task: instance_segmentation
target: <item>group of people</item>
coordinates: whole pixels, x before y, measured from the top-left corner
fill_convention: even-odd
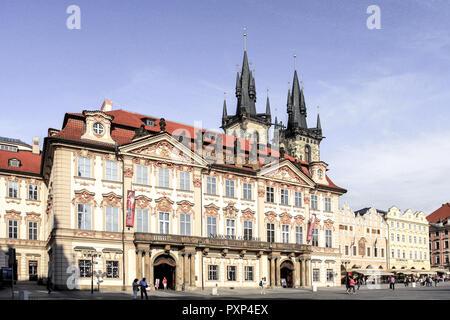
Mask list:
[[[359,289],[364,280],[360,277],[354,276],[353,277],[351,273],[348,273],[346,276],[346,293],[349,294],[355,294],[356,292],[355,288],[356,286],[359,291]]]
[[[146,281],[145,277],[141,279],[143,280],[134,279],[132,286],[134,299],[137,299],[137,294],[140,290],[141,294],[141,299],[143,299],[144,295],[147,300],[148,300],[147,290],[148,290],[149,286]],[[160,286],[160,279],[158,278],[156,279],[155,280],[155,290],[158,290]],[[166,289],[167,291],[167,280],[165,276],[162,281],[163,286],[165,291]]]

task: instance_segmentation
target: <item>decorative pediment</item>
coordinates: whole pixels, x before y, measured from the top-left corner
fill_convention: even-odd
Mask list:
[[[16,220],[17,220],[21,221],[22,219],[20,212],[13,210],[7,210],[4,216],[5,221],[9,219]]]
[[[233,204],[228,204],[227,206],[223,208],[224,216],[227,218],[236,218],[237,214],[239,210],[235,208]]]
[[[100,206],[103,207],[106,205],[109,206],[117,207],[121,206],[121,203],[122,197],[112,192],[111,192],[107,194],[103,194],[103,199]]]
[[[280,222],[283,224],[290,224],[292,219],[292,217],[289,213],[285,212],[278,216],[280,216]]]
[[[73,192],[75,193],[75,197],[72,200],[72,204],[74,205],[77,203],[92,203],[96,206],[97,204],[95,200],[95,193],[89,191],[85,189],[83,189],[81,190]]]
[[[177,202],[177,211],[178,213],[189,214],[193,214],[194,212],[193,210],[194,204],[187,200],[184,200]]]
[[[136,196],[135,200],[135,204],[137,208],[141,209],[145,209],[150,207],[150,202],[153,200],[144,195],[138,195],[140,196]]]
[[[305,218],[301,215],[298,215],[294,217],[294,223],[299,226],[303,226]]]
[[[173,210],[173,206],[174,202],[165,196],[155,200],[156,204],[156,209],[159,211],[168,212],[172,212]]]
[[[255,211],[254,211],[249,208],[246,209],[241,211],[242,212],[241,219],[242,220],[252,220],[252,221],[256,220],[255,215]]]
[[[205,214],[208,216],[218,216],[220,208],[214,204],[212,203],[208,205],[206,205],[204,206],[205,210]]]
[[[324,221],[324,225],[325,229],[329,229],[334,230],[333,221],[329,219],[328,219]]]
[[[277,180],[281,182],[286,182],[295,183],[307,186],[314,187],[315,183],[306,175],[293,164],[289,161],[284,161],[277,164],[270,164],[260,171],[260,175],[268,178]]]
[[[120,151],[121,151],[135,157],[138,156],[152,158],[158,160],[163,160],[179,163],[196,164],[205,166],[208,164],[198,155],[167,133],[161,133],[161,134],[150,136],[146,136],[136,139],[132,143],[120,147]]]
[[[41,221],[41,217],[39,213],[33,212],[30,212],[26,213],[26,220],[29,221],[34,221],[39,222]]]
[[[275,212],[271,211],[265,213],[265,219],[263,219],[267,222],[273,223],[277,222],[277,218],[276,220],[277,214]]]

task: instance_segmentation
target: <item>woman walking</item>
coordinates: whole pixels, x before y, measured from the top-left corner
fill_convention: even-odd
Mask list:
[[[155,290],[158,290],[159,288],[160,279],[158,278],[156,278],[155,283]]]
[[[167,290],[167,281],[166,277],[164,277],[162,283],[163,281],[164,290]]]
[[[133,299],[137,299],[137,294],[139,290],[139,288],[138,279],[134,279],[133,284],[132,282],[133,295]]]

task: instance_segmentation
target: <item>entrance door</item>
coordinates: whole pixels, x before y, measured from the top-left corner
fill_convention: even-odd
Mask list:
[[[154,266],[154,281],[153,286],[155,283],[156,279],[159,279],[159,289],[164,289],[163,282],[164,276],[167,280],[167,285],[168,289],[175,290],[176,284],[176,274],[175,272],[176,268],[176,264],[173,258],[168,255],[162,255],[155,259]]]
[[[32,281],[36,281],[37,279],[37,270],[38,262],[33,260],[30,260],[28,264],[29,274],[29,280]]]
[[[292,288],[294,287],[293,278],[294,267],[291,261],[285,261],[281,264],[280,269],[280,274],[281,284],[283,287]]]

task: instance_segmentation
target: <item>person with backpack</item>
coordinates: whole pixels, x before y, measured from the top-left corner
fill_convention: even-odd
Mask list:
[[[261,291],[261,295],[264,294],[265,294],[265,284],[266,280],[265,282],[265,277],[263,277],[260,282]]]
[[[146,290],[146,289],[148,286],[146,282],[146,278],[142,278],[142,279],[139,283],[140,288],[141,292],[141,298],[142,300],[145,293],[146,300],[148,300],[148,296]]]
[[[132,282],[133,295],[133,299],[137,299],[137,294],[139,290],[139,288],[138,279],[134,279],[133,284]]]

